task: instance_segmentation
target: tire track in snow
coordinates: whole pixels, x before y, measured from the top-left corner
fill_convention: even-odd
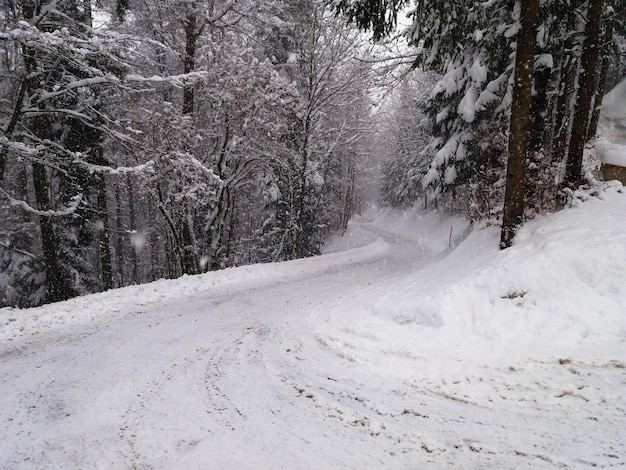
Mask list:
[[[606,413],[596,416],[598,420],[570,420],[566,415],[597,405],[604,413],[624,412],[623,408],[606,406],[571,395],[555,396],[566,390],[550,380],[557,366],[546,367],[542,374],[547,386],[529,384],[522,372],[491,370],[467,375],[472,385],[449,382],[445,384],[418,380],[389,380],[357,361],[349,361],[319,343],[303,318],[341,302],[352,306],[368,301],[369,293],[425,260],[412,242],[389,254],[394,258],[379,259],[306,277],[215,296],[208,292],[161,304],[142,315],[127,315],[43,345],[46,354],[31,349],[9,359],[16,364],[6,369],[5,383],[14,386],[8,406],[15,406],[23,428],[11,423],[6,429],[33,433],[19,448],[5,448],[7,457],[0,456],[0,465],[12,469],[93,467],[95,463],[112,468],[162,469],[206,467],[232,469],[285,468],[313,469],[366,468],[440,468],[444,467],[493,468],[520,467],[549,468],[620,464],[624,448],[608,449],[609,442],[597,443],[607,455],[602,460],[594,456],[563,461],[557,458],[576,448],[577,442],[567,443],[562,430],[570,423],[586,425],[590,436],[596,428],[606,435]],[[594,372],[574,363],[581,376],[573,374],[572,386],[584,385],[584,374]],[[608,371],[607,380],[624,380],[621,368]],[[405,357],[407,367],[419,368],[424,358]],[[37,401],[46,406],[30,412],[22,408]],[[31,461],[17,461],[36,449],[45,457],[31,455]],[[45,365],[46,373],[31,370],[38,364]],[[554,402],[560,403],[565,412],[555,411]],[[604,397],[613,405],[616,397]]]

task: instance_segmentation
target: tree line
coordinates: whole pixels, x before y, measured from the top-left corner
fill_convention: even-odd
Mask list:
[[[448,0],[419,1],[395,0],[332,0],[335,10],[363,29],[370,30],[376,40],[396,34],[403,36],[413,48],[411,59],[414,68],[436,74],[437,79],[429,95],[414,106],[422,121],[419,132],[399,129],[394,141],[412,140],[414,147],[408,153],[396,148],[383,169],[383,202],[404,207],[423,197],[425,205],[464,212],[472,218],[502,222],[502,247],[510,246],[515,233],[524,220],[540,212],[561,208],[569,191],[576,188],[587,179],[583,159],[584,145],[596,135],[602,99],[608,84],[624,77],[626,3],[620,0],[517,0],[462,1]],[[397,25],[397,16],[408,9],[412,24],[402,32]]]
[[[0,306],[27,307],[117,287],[251,263],[280,261],[318,254],[331,233],[341,233],[376,179],[380,182],[379,203],[392,207],[424,206],[502,224],[502,248],[510,246],[517,229],[528,217],[564,206],[569,193],[587,180],[583,146],[596,134],[603,93],[626,75],[626,4],[621,0],[434,0],[427,2],[407,0],[187,0],[10,0],[0,5]],[[369,30],[375,42],[369,45],[357,29]],[[402,27],[397,19],[407,11],[411,25]],[[399,39],[405,45],[390,52]]]
[[[344,229],[354,210],[356,170],[367,133],[368,67],[354,58],[362,40],[357,33],[315,0],[278,0],[270,2],[197,0],[185,2],[153,0],[17,0],[1,3],[0,38],[0,306],[28,307],[107,289],[249,263],[279,261],[317,254],[328,235]]]

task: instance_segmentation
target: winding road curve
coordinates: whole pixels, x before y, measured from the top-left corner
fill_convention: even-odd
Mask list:
[[[282,469],[441,468],[449,465],[470,468],[502,468],[513,461],[534,468],[557,468],[577,460],[561,461],[553,455],[575,455],[576,442],[566,442],[554,427],[563,416],[549,413],[540,403],[511,406],[502,400],[477,403],[454,394],[454,388],[385,379],[332,351],[316,338],[310,315],[343,302],[362,303],[402,276],[428,263],[433,256],[400,237],[383,234],[394,243],[387,255],[312,276],[279,283],[262,282],[252,288],[234,288],[216,295],[207,290],[192,297],[164,302],[141,311],[128,311],[109,319],[83,325],[20,348],[0,345],[0,469]],[[475,377],[493,387],[495,394],[520,400],[520,390],[529,384],[512,373]],[[583,415],[578,420],[607,434],[603,422]],[[611,443],[597,443],[609,453]]]

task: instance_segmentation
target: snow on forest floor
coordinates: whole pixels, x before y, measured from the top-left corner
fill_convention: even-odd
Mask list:
[[[575,199],[571,208],[528,222],[511,249],[499,252],[497,228],[466,230],[467,222],[417,212],[372,214],[352,222],[348,233],[328,247],[324,256],[278,264],[249,266],[111,291],[29,310],[0,309],[0,469],[155,468],[257,469],[622,468],[626,466],[626,221],[626,190],[613,182],[598,189],[595,197]],[[455,243],[447,247],[451,226]]]

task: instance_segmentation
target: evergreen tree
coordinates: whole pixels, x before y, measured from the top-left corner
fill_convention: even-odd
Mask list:
[[[379,202],[384,207],[406,208],[416,203],[419,197],[423,197],[425,193],[422,184],[422,177],[431,162],[419,151],[429,143],[429,136],[422,123],[425,118],[423,103],[428,99],[428,91],[432,86],[432,78],[421,77],[415,73],[403,80],[399,86],[388,95],[378,109],[375,117],[376,127],[376,135],[374,149],[381,161]]]
[[[41,286],[28,281],[20,288],[29,289],[17,297],[41,301],[55,301],[113,286],[108,229],[107,189],[104,174],[113,171],[104,151],[114,141],[130,144],[134,140],[125,125],[110,114],[109,102],[118,98],[127,90],[141,87],[142,78],[130,73],[134,53],[140,49],[138,39],[91,29],[91,2],[35,2],[23,1],[4,7],[5,28],[0,37],[10,63],[6,62],[7,87],[3,90],[5,102],[10,103],[0,143],[0,167],[3,178],[0,194],[9,207],[5,209],[6,216],[37,222],[39,231],[36,244],[22,250],[32,260],[40,260],[30,269],[43,269],[45,276],[35,273],[32,278],[45,281],[45,297],[35,293]],[[23,186],[17,187],[7,181],[6,174],[24,173]],[[21,247],[20,230],[16,229],[4,246]]]
[[[36,209],[3,190],[4,197],[13,205],[29,211],[39,219],[42,252],[46,275],[46,298],[50,301],[60,300],[95,289],[100,284],[98,271],[93,269],[94,264],[78,246],[86,247],[95,242],[94,231],[96,211],[92,210],[98,190],[86,167],[91,164],[100,164],[101,144],[107,132],[100,106],[100,93],[119,83],[120,77],[115,75],[120,60],[109,48],[112,42],[94,37],[90,28],[91,11],[89,2],[50,2],[34,3],[24,1],[12,11],[13,28],[2,36],[8,47],[16,46],[15,68],[12,76],[20,90],[15,100],[2,148],[2,172],[11,158],[26,158],[31,171]]]
[[[486,188],[503,188],[505,151],[502,145],[511,115],[524,93],[513,98],[511,47],[519,37],[520,21],[527,13],[522,3],[507,0],[460,2],[445,0],[415,3],[410,15],[414,22],[406,31],[408,42],[420,48],[414,64],[444,75],[435,86],[426,108],[432,140],[421,152],[431,164],[422,181],[433,201],[446,192],[462,200],[454,208],[466,208],[483,197]],[[567,178],[574,186],[580,182],[580,159],[584,142],[591,126],[589,102],[600,88],[599,68],[592,66],[599,54],[598,39],[602,27],[601,6],[590,0],[588,9],[576,0],[542,2],[537,12],[536,53],[530,66],[535,87],[530,109],[529,141],[522,157],[509,155],[518,164],[523,161],[524,170],[515,170],[518,176],[508,179],[508,183],[523,181],[522,175],[528,173],[521,196],[518,188],[513,191],[521,207],[529,207],[525,214],[517,214],[513,224],[508,213],[505,227],[518,226],[525,215],[554,207],[558,186],[554,184],[559,166],[563,161],[563,148],[569,148]],[[410,3],[405,1],[337,0],[329,3],[363,28],[372,30],[375,38],[380,38],[394,29],[398,12]],[[521,148],[514,142],[523,126],[510,124],[509,149]],[[488,214],[494,214],[492,208],[501,204],[503,193],[489,191],[489,198],[497,198],[489,206]],[[572,94],[574,79],[583,85],[578,88],[579,97],[574,103]],[[570,126],[570,109],[575,109],[578,119]],[[582,65],[577,78],[579,57],[575,51],[582,50]],[[509,211],[512,194],[510,187],[506,197]],[[533,200],[532,204],[523,204],[524,199]],[[472,215],[485,216],[484,210]],[[510,242],[507,235],[504,246]]]

